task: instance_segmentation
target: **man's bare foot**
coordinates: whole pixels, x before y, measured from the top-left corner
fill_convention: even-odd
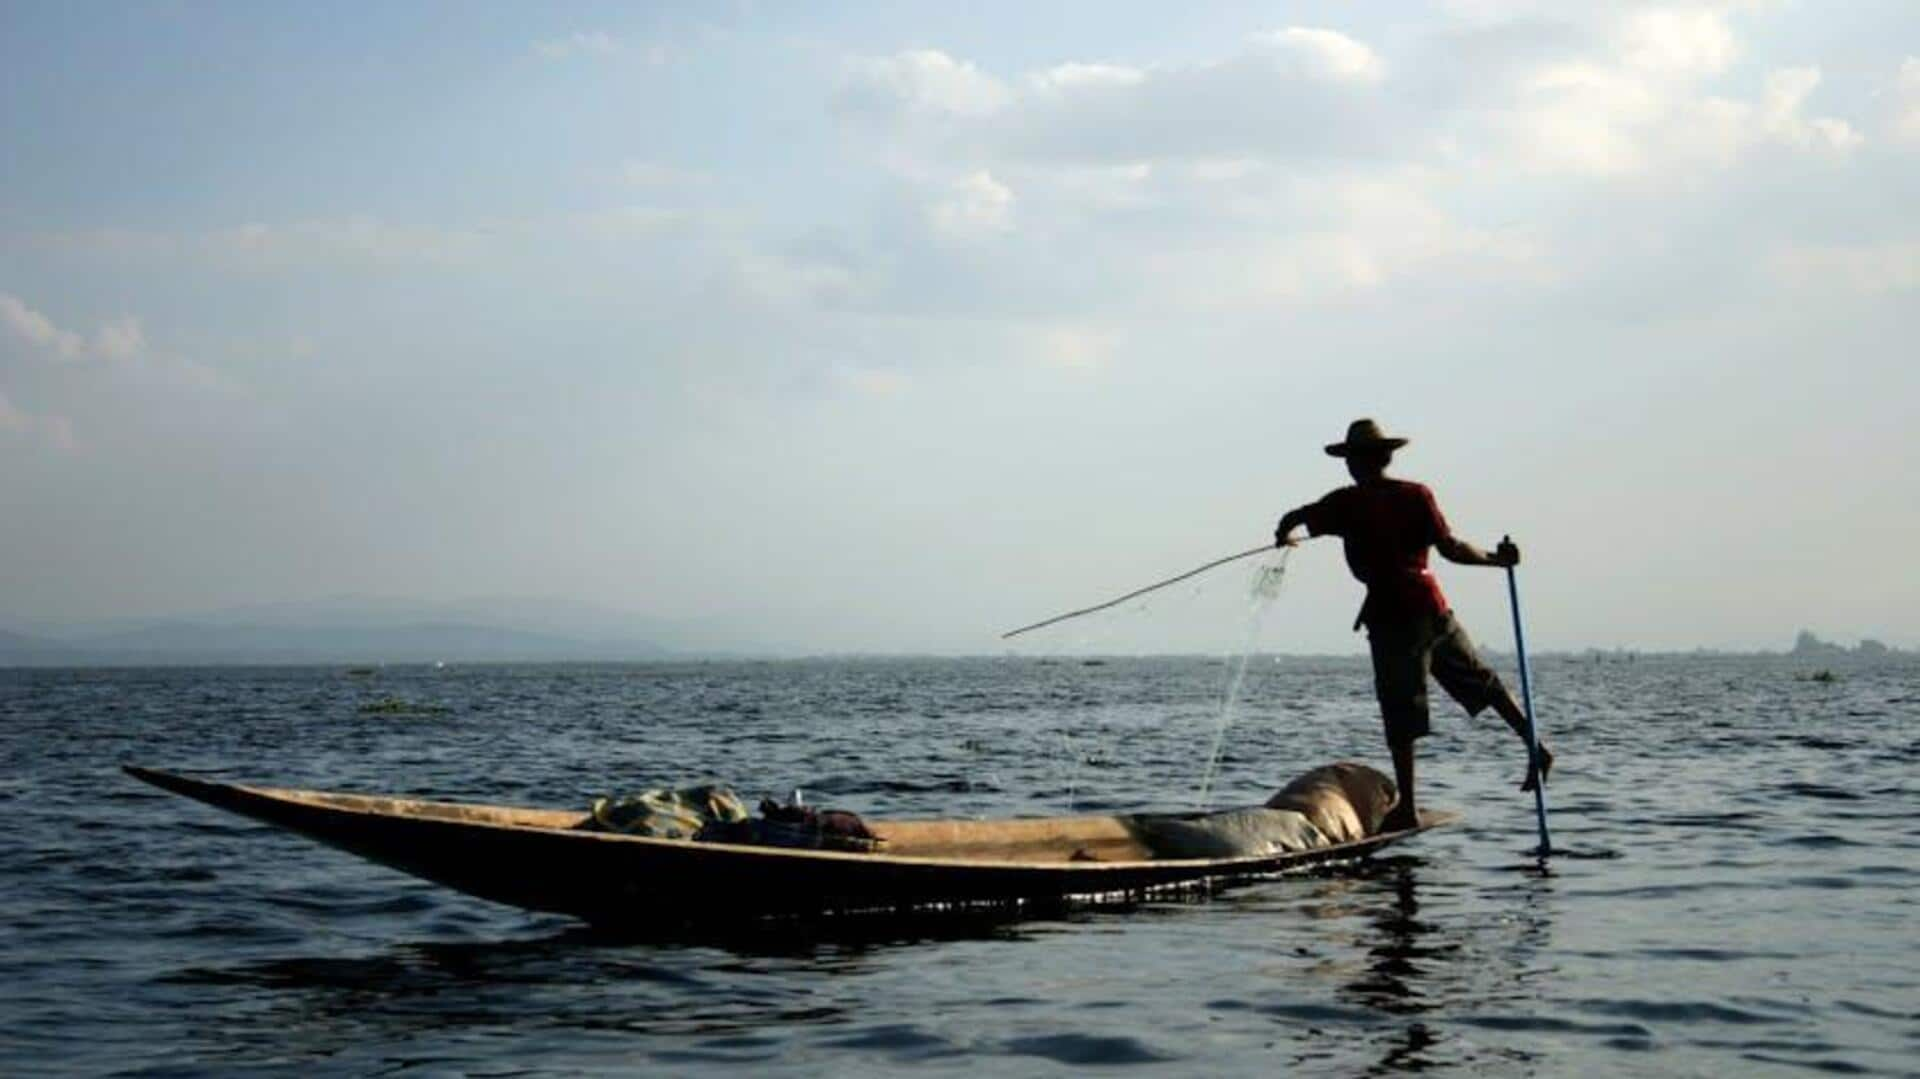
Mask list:
[[[1523,792],[1530,792],[1536,789],[1537,783],[1549,780],[1554,762],[1554,756],[1545,744],[1539,744],[1537,748],[1539,763],[1538,775],[1530,766],[1528,775],[1520,788]]]
[[[1411,808],[1401,805],[1394,808],[1382,819],[1379,830],[1380,834],[1409,830],[1418,827],[1417,813]]]

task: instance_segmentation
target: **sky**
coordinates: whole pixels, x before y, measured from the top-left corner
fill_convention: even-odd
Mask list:
[[[800,651],[999,652],[997,633],[1263,542],[1280,514],[1347,481],[1322,448],[1362,415],[1411,440],[1395,471],[1431,485],[1458,535],[1521,544],[1529,642],[1538,648],[1785,648],[1796,630],[1920,646],[1920,485],[1912,466],[1920,390],[1920,9],[1907,0],[1646,5],[1541,3],[578,4],[394,3],[340,9],[201,3],[0,3],[0,628],[356,596],[432,602],[530,596],[735,626],[742,642]],[[1298,551],[1259,639],[1281,651],[1355,651],[1358,589],[1327,542]],[[1240,640],[1246,580],[1230,570],[1203,597],[1125,615],[1127,646],[1181,652]],[[1440,579],[1476,637],[1507,640],[1505,583],[1498,571],[1441,565]]]

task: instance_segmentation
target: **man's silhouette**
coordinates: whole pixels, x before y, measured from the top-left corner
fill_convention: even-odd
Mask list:
[[[1294,530],[1304,525],[1311,536],[1336,535],[1343,539],[1346,562],[1354,576],[1368,588],[1354,627],[1367,626],[1376,688],[1401,798],[1381,830],[1409,828],[1416,824],[1414,742],[1430,731],[1426,685],[1428,673],[1473,716],[1491,706],[1526,744],[1529,721],[1497,675],[1481,660],[1427,567],[1429,547],[1456,564],[1504,567],[1517,565],[1520,552],[1505,541],[1490,554],[1455,537],[1427,487],[1384,475],[1394,452],[1408,440],[1386,436],[1371,418],[1352,422],[1344,441],[1326,446],[1327,454],[1344,459],[1355,484],[1331,492],[1319,501],[1290,511],[1278,521],[1276,545],[1291,545]],[[1539,744],[1540,777],[1529,768],[1523,791],[1552,770],[1552,753]]]

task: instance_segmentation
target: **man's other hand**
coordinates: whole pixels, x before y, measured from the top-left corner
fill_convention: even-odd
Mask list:
[[[1503,537],[1502,541],[1497,545],[1492,555],[1492,564],[1499,567],[1510,568],[1518,565],[1520,561],[1520,552],[1517,546],[1512,542],[1510,537]]]

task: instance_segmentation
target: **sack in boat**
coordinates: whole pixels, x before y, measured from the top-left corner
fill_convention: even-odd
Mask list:
[[[760,805],[762,816],[756,827],[757,839],[763,845],[809,849],[823,849],[872,853],[885,843],[870,831],[859,816],[849,811],[830,809],[817,810],[804,805],[782,805],[766,798]]]
[[[590,816],[581,826],[585,829],[663,838],[692,839],[715,827],[727,827],[748,821],[749,813],[743,802],[727,787],[715,785],[704,785],[677,790],[656,789],[625,797],[596,799],[592,804]]]
[[[1122,818],[1136,839],[1159,859],[1218,859],[1265,856],[1309,850],[1330,845],[1325,836],[1303,814],[1291,810],[1250,807],[1204,814],[1176,815],[1144,815]]]
[[[1392,779],[1367,765],[1344,761],[1313,769],[1292,781],[1266,803],[1268,808],[1293,810],[1303,814],[1333,843],[1357,841],[1377,833],[1383,819],[1398,801],[1397,790]]]

